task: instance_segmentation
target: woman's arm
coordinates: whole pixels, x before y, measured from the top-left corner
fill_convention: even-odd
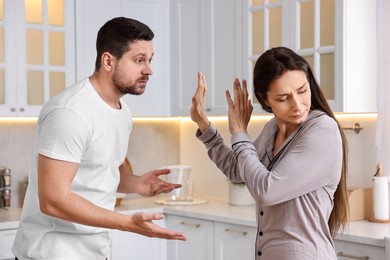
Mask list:
[[[237,157],[241,175],[258,204],[262,206],[269,206],[293,199],[318,189],[325,187],[336,189],[341,174],[342,154],[342,146],[340,134],[336,123],[330,118],[326,116],[320,116],[313,125],[302,132],[297,140],[274,168],[270,171],[260,162],[256,149],[249,139],[245,140],[241,137],[235,146],[234,144],[234,150]]]

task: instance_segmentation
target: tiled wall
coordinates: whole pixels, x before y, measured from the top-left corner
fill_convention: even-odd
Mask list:
[[[228,184],[227,180],[208,158],[204,147],[195,137],[196,126],[189,118],[168,118],[166,119],[140,119],[135,120],[133,131],[130,137],[128,154],[136,174],[141,174],[160,167],[179,163],[193,166],[191,177],[195,182],[194,195],[198,197],[205,197],[223,200],[228,200]],[[35,121],[19,122],[0,121],[0,164],[12,169],[12,207],[21,207],[24,192],[23,183],[28,173],[28,169],[34,137]],[[349,186],[358,187],[370,187],[376,165],[375,148],[375,138],[376,116],[368,116],[340,115],[339,119],[344,126],[352,126],[358,121],[364,129],[358,134],[351,131],[346,131],[349,144]],[[256,117],[250,123],[249,132],[252,138],[256,137],[269,117]],[[226,118],[213,118],[212,122],[218,129],[227,142],[230,143],[230,136],[227,125]]]
[[[129,146],[128,157],[131,161],[135,174],[141,174],[166,165],[179,164],[180,156],[179,143],[180,127],[180,123],[177,119],[173,120],[156,121],[152,120],[147,121],[143,120],[136,120],[133,127],[133,131],[129,141]],[[24,184],[25,179],[28,175],[30,158],[34,140],[36,120],[22,121],[7,121],[0,120],[0,165],[4,165],[11,169],[12,173],[12,181],[11,186],[12,192],[11,203],[11,207],[21,207],[24,196]]]

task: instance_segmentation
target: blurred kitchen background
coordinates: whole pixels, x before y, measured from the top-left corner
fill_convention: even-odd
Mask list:
[[[193,196],[228,201],[228,184],[227,180],[208,158],[204,145],[195,138],[196,125],[187,117],[171,117],[169,118],[135,118],[134,127],[129,142],[128,156],[136,173],[140,174],[166,165],[181,164],[193,166],[191,177],[195,184]],[[0,123],[0,129],[1,165],[5,165],[12,170],[12,188],[11,207],[21,207],[24,194],[24,183],[28,175],[29,165],[35,132],[36,119],[7,119],[1,118]],[[349,146],[349,174],[348,183],[350,187],[372,187],[372,177],[376,171],[375,140],[376,122],[377,118],[375,113],[367,114],[337,114],[338,118],[345,127],[352,127],[358,122],[363,129],[358,134],[352,130],[346,130]],[[270,116],[254,116],[250,124],[249,132],[253,139],[259,134],[265,122],[269,120]],[[230,136],[228,129],[226,117],[214,117],[210,119],[228,143],[230,143]]]
[[[141,20],[150,26],[155,33],[154,45],[155,51],[153,66],[154,73],[143,96],[125,97],[135,116],[133,132],[130,137],[128,156],[136,173],[141,174],[165,165],[182,164],[193,166],[191,178],[195,181],[194,196],[223,200],[228,200],[228,181],[209,160],[203,146],[195,137],[196,126],[189,118],[189,109],[197,81],[197,72],[202,71],[206,76],[209,86],[207,109],[213,122],[229,144],[230,140],[226,117],[227,109],[224,91],[231,88],[234,78],[244,78],[252,82],[251,72],[254,63],[261,53],[270,47],[283,45],[292,48],[308,60],[333,109],[344,127],[353,128],[358,123],[363,130],[346,130],[349,146],[349,173],[348,186],[353,187],[371,187],[377,163],[375,142],[378,118],[377,97],[377,2],[364,0],[310,0],[306,1],[284,0],[117,0],[113,1],[97,0],[69,1],[61,0],[0,0],[0,165],[11,169],[12,179],[11,207],[21,207],[28,173],[37,115],[43,103],[49,98],[71,84],[90,75],[94,70],[96,33],[106,20],[119,16],[126,16]],[[249,131],[253,139],[257,136],[270,116],[261,110],[259,104],[255,102],[255,109]]]

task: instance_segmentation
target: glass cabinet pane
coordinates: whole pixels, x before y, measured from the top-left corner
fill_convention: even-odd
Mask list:
[[[260,54],[264,52],[264,13],[263,11],[259,11],[252,14],[252,53],[255,54]]]
[[[0,104],[5,104],[5,91],[4,74],[4,69],[0,69]]]
[[[0,0],[0,20],[3,20],[4,19],[3,8],[4,10],[3,5],[3,0]]]
[[[309,64],[313,74],[314,74],[314,57],[311,55],[307,56],[303,56],[303,57]],[[318,80],[317,78],[316,80]]]
[[[282,42],[282,21],[281,8],[272,8],[274,9],[270,9],[269,18],[270,16],[270,22],[269,20],[270,27],[269,32],[270,34],[270,38],[269,47],[276,47],[281,46]]]
[[[43,18],[43,5],[42,0],[25,0],[25,18],[27,23],[29,23],[42,24]]]
[[[314,2],[305,2],[300,4],[300,15],[301,13],[300,20],[300,48],[302,49],[309,48],[313,48],[314,46]]]
[[[65,74],[62,72],[50,72],[50,97],[52,97],[65,89]]]
[[[328,54],[322,54],[320,60],[320,71],[321,79],[320,86],[324,94],[326,99],[331,100],[335,99],[335,88],[334,84],[335,80],[334,75],[334,56],[333,52]]]
[[[44,83],[43,72],[41,71],[28,71],[27,74],[27,104],[30,105],[42,105],[44,102]]]
[[[26,38],[27,58],[27,62],[28,64],[41,65],[43,64],[43,33],[41,30],[27,29],[26,32]]]
[[[264,4],[264,0],[252,0],[252,6],[263,5]]]
[[[64,41],[64,33],[62,32],[49,32],[49,64],[53,66],[63,66],[65,65],[64,54],[65,56]]]
[[[335,32],[334,30],[335,22],[334,24],[335,18],[335,11],[334,0],[328,0],[324,1],[320,1],[320,45],[323,46],[329,45],[333,45],[335,44],[334,40],[334,36]]]
[[[0,18],[1,22],[0,27],[0,64],[3,65],[4,65],[5,60],[4,53],[4,35],[3,18],[4,20],[3,11],[3,0],[0,0]],[[0,104],[5,104],[5,92],[4,69],[2,68],[0,68]]]
[[[4,54],[4,28],[2,27],[0,27],[0,63],[4,63],[5,59]]]
[[[48,0],[48,21],[49,25],[62,26],[64,25],[64,0]]]

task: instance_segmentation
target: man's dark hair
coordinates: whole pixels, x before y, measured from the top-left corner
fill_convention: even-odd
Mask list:
[[[122,17],[118,17],[110,20],[105,23],[100,29],[97,35],[96,48],[97,53],[95,65],[95,70],[98,71],[101,66],[101,57],[104,52],[108,52],[119,60],[123,55],[126,52],[130,50],[130,44],[136,41],[150,41],[154,38],[154,34],[150,28],[146,25],[136,20],[130,18]]]

